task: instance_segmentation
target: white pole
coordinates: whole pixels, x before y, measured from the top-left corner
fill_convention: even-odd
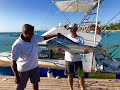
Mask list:
[[[94,38],[94,42],[93,46],[97,45],[96,44],[96,36],[97,28],[98,22],[97,24],[98,20],[99,8],[100,4],[100,0],[98,0],[97,12],[96,16],[96,20],[95,33]],[[93,64],[94,54],[93,52],[92,63],[91,70],[93,70]]]
[[[96,35],[98,23],[98,17],[100,4],[100,0],[98,0],[98,4],[96,17],[96,23],[95,30],[94,41],[94,45],[92,46],[95,46],[96,42]]]

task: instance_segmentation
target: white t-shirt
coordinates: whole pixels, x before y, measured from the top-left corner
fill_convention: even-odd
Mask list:
[[[16,60],[17,62],[17,67],[18,71],[22,72],[30,70],[38,66],[38,53],[37,42],[43,41],[44,40],[44,36],[39,36],[34,34],[30,42],[26,42],[21,39],[21,37],[20,37],[16,40],[12,46],[12,51],[11,60]]]
[[[82,61],[80,54],[76,54],[70,53],[66,51],[65,52],[65,60],[67,61],[74,62],[78,61]],[[73,41],[79,44],[83,44],[84,42],[83,38],[80,36],[75,37],[77,38],[72,38],[71,35],[66,36]]]

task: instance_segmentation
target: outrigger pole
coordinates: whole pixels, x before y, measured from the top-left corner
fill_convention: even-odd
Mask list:
[[[120,11],[112,17],[105,25],[107,26],[114,18],[120,14]],[[102,33],[106,32],[105,31],[105,27],[104,30]]]
[[[98,0],[97,12],[96,17],[96,23],[95,30],[94,41],[94,45],[92,46],[95,46],[96,42],[96,35],[98,22],[98,17],[99,13],[100,1],[102,0]]]

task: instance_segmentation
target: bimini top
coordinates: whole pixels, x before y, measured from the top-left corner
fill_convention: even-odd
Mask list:
[[[96,8],[97,6],[97,4],[98,0],[91,1],[83,0],[65,0],[63,1],[53,1],[53,2],[61,12],[84,12],[85,13],[90,11]]]

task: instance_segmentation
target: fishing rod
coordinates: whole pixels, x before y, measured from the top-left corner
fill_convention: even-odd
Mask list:
[[[120,51],[116,52],[113,56],[112,54],[111,58],[115,56],[119,53],[120,53]]]
[[[118,48],[120,46],[117,46],[114,50],[109,53],[110,56],[112,57],[114,56],[111,56]],[[116,54],[117,54],[117,53],[116,52]]]
[[[106,25],[112,21],[116,16],[120,14],[120,10],[115,16],[112,17],[114,18],[112,18],[108,21]]]
[[[102,31],[101,35],[103,39],[105,36],[107,37],[111,35],[111,31],[110,31],[103,33]]]
[[[106,24],[104,28],[103,26],[103,30],[101,34],[102,38],[104,38],[108,38],[107,37],[111,35],[111,30],[108,30],[106,33],[106,28],[109,23],[117,16],[120,14],[120,11],[112,17]],[[106,41],[106,39],[105,39],[105,43]],[[104,39],[102,39],[102,40],[103,40]]]

